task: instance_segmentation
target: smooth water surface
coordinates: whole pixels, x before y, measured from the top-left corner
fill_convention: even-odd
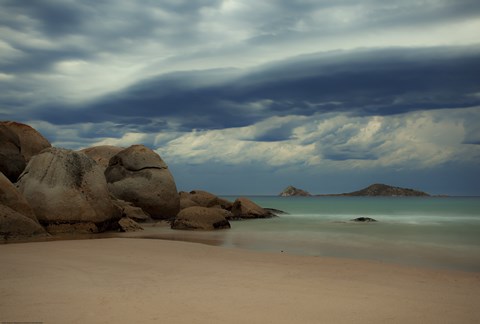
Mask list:
[[[289,213],[272,219],[232,221],[230,230],[211,232],[178,233],[176,239],[215,241],[222,246],[306,255],[340,257],[366,259],[405,264],[472,271],[480,271],[480,198],[391,197],[254,197],[248,197],[263,207],[279,209]],[[370,217],[379,221],[371,223],[358,223],[350,221],[358,217]],[[236,197],[224,197],[232,201]]]

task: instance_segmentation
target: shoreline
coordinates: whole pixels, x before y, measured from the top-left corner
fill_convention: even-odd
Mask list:
[[[0,321],[42,321],[46,323],[103,323],[107,322],[178,323],[204,322],[213,323],[263,323],[267,322],[286,323],[298,322],[307,323],[329,322],[334,323],[432,323],[443,322],[472,323],[480,321],[480,273],[419,268],[372,261],[309,256],[253,251],[186,242],[131,238],[104,238],[93,240],[72,240],[0,245],[3,265],[0,269]]]
[[[252,244],[252,239],[244,234],[232,237],[232,230],[202,231],[184,231],[170,229],[168,222],[160,221],[154,223],[142,223],[144,230],[133,232],[123,232],[109,231],[101,233],[60,233],[47,237],[41,237],[30,239],[6,241],[2,241],[0,246],[5,245],[65,241],[77,241],[108,239],[120,238],[125,239],[160,240],[160,241],[183,242],[218,247],[226,249],[235,249],[252,252],[280,254],[309,257],[371,262],[377,262],[394,266],[401,266],[430,270],[456,271],[470,273],[480,273],[478,265],[473,259],[470,265],[465,262],[466,255],[460,260],[454,260],[451,255],[445,255],[437,249],[438,255],[428,253],[437,253],[433,251],[424,251],[420,254],[415,250],[402,248],[401,253],[415,253],[419,256],[408,258],[396,257],[385,257],[385,253],[392,247],[383,247],[383,251],[373,247],[360,249],[362,253],[353,254],[349,247],[327,243],[323,246],[330,253],[315,254],[299,251],[295,248],[291,249],[279,242],[260,241]],[[422,260],[420,256],[429,257],[431,260]],[[399,252],[392,250],[393,255]],[[370,251],[367,255],[364,251]],[[253,222],[258,220],[249,220]]]

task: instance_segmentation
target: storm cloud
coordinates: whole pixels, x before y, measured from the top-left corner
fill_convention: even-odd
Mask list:
[[[128,145],[143,142],[176,164],[179,173],[190,172],[194,166],[219,179],[226,173],[255,174],[257,179],[266,179],[257,192],[270,192],[275,184],[297,177],[307,185],[321,182],[318,178],[357,179],[356,183],[378,179],[373,170],[383,170],[380,179],[422,179],[425,186],[426,173],[445,172],[444,187],[460,172],[466,183],[458,183],[457,193],[480,193],[478,168],[475,162],[479,157],[480,125],[480,2],[472,0],[392,1],[369,0],[360,2],[351,0],[329,1],[275,1],[249,2],[230,0],[172,1],[47,0],[26,1],[0,0],[0,119],[25,122],[37,128],[56,145],[75,149],[100,144]],[[179,183],[187,189],[203,177],[189,178],[179,175]],[[240,177],[237,183],[247,192],[247,182]],[[460,169],[470,171],[471,177],[464,177]],[[317,184],[311,191],[323,191]]]

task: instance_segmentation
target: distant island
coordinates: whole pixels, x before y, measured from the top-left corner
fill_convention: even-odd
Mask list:
[[[304,190],[296,188],[296,187],[290,185],[290,186],[287,187],[278,195],[283,197],[300,196],[312,196],[310,193]]]
[[[384,184],[373,184],[365,188],[357,191],[347,193],[333,194],[326,194],[314,195],[317,196],[386,196],[390,197],[399,196],[406,196],[427,197],[431,195],[427,193],[413,189],[397,187]],[[306,191],[290,186],[283,191],[278,195],[283,197],[296,196],[313,196]]]

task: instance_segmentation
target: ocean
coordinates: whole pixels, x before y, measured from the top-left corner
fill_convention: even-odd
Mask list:
[[[210,232],[196,232],[174,231],[165,228],[156,230],[158,234],[168,234],[169,239],[196,241],[230,247],[254,250],[316,256],[363,259],[417,266],[469,271],[480,271],[480,198],[476,197],[313,197],[282,197],[250,196],[249,198],[261,206],[282,210],[288,213],[269,219],[231,221],[232,229]],[[363,223],[351,222],[356,217],[373,217],[377,222]],[[224,197],[233,201],[235,197]]]

